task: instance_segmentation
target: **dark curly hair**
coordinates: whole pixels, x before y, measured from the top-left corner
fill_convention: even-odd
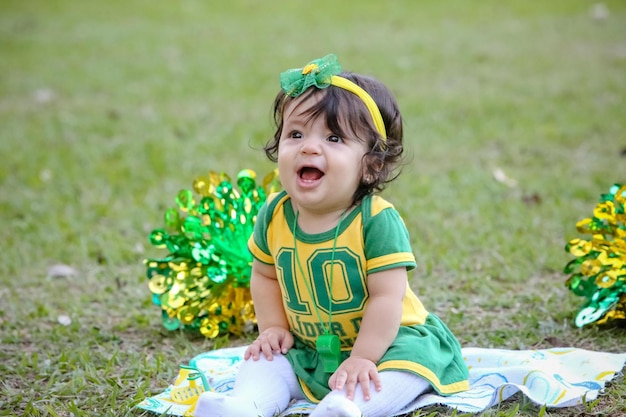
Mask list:
[[[343,138],[353,136],[366,143],[368,150],[363,157],[363,170],[360,183],[353,197],[353,203],[357,203],[366,195],[383,190],[386,184],[394,180],[399,174],[399,167],[402,161],[403,145],[403,124],[398,105],[393,95],[386,86],[374,78],[349,72],[343,72],[339,75],[353,82],[365,90],[373,99],[379,109],[385,126],[387,137],[386,142],[381,136],[374,124],[370,113],[360,98],[351,92],[333,85],[323,89],[311,88],[297,98],[286,95],[282,90],[276,96],[273,107],[274,120],[277,128],[274,135],[263,148],[267,156],[272,161],[276,163],[283,125],[283,113],[286,106],[294,100],[305,99],[317,95],[324,95],[307,112],[311,119],[323,116],[329,129]]]

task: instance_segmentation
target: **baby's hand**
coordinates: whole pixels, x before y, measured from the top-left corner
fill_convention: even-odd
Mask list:
[[[272,327],[263,331],[257,338],[246,350],[244,354],[244,360],[251,358],[257,361],[262,353],[267,360],[273,360],[273,353],[279,353],[286,354],[289,349],[293,346],[294,342],[293,336],[287,329],[280,327]]]
[[[342,363],[329,380],[329,387],[334,390],[342,390],[345,386],[346,395],[350,400],[354,400],[354,394],[357,383],[361,384],[364,398],[366,401],[370,399],[370,379],[374,384],[376,391],[380,391],[382,387],[377,369],[375,363],[368,359],[356,357],[350,357]]]

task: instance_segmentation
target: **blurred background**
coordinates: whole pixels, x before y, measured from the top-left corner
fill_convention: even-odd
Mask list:
[[[129,1],[3,0],[0,4],[0,260],[0,347],[8,409],[44,413],[35,398],[54,409],[70,410],[57,399],[81,389],[87,400],[75,400],[76,416],[88,400],[96,410],[106,409],[74,372],[63,372],[58,357],[84,371],[91,362],[95,386],[123,406],[165,387],[180,364],[197,352],[214,347],[213,341],[164,332],[145,279],[144,258],[166,254],[148,243],[149,231],[163,225],[163,214],[181,188],[190,188],[194,178],[211,170],[235,176],[240,169],[251,168],[261,177],[274,168],[260,149],[273,133],[271,105],[278,88],[278,73],[334,52],[345,69],[378,77],[395,93],[404,116],[407,162],[402,174],[384,193],[405,217],[420,265],[410,281],[429,309],[446,319],[464,345],[516,348],[574,345],[596,349],[623,350],[625,334],[619,329],[576,329],[571,323],[582,300],[567,291],[563,266],[573,258],[563,250],[567,240],[578,236],[576,221],[592,215],[593,207],[613,183],[626,182],[626,4],[621,1],[554,0],[549,2],[509,1],[315,1]],[[102,373],[136,383],[113,392]],[[32,381],[62,387],[37,394]],[[145,364],[146,358],[159,357],[160,365]],[[88,351],[92,362],[81,359]]]

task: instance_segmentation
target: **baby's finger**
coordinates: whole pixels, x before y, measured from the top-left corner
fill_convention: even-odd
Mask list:
[[[260,349],[258,340],[253,342],[253,343],[249,345],[244,354],[244,359],[246,360],[250,358],[251,358],[255,361],[259,359],[259,353]]]
[[[335,373],[333,373],[329,379],[328,383],[329,387],[331,390],[335,390],[335,379],[336,381]]]
[[[268,340],[268,342],[273,353],[277,353],[281,352],[281,348],[280,339],[279,341],[278,337],[274,336]]]
[[[371,399],[370,392],[370,379],[368,374],[367,374],[360,375],[359,380],[363,394],[363,397],[365,401],[369,401],[370,397]]]
[[[374,385],[376,391],[381,391],[382,389],[382,383],[380,379],[380,376],[377,370],[378,369],[373,369],[369,374],[369,376]]]
[[[357,382],[357,378],[358,377],[350,375],[346,380],[345,385],[346,397],[351,400],[354,400],[354,395],[356,387]]]
[[[330,385],[331,381],[329,379],[329,386],[334,390],[342,390],[344,386],[347,379],[347,373],[344,371],[339,371],[335,372],[331,377],[332,383],[332,385]]]
[[[261,349],[262,353],[269,362],[273,359],[274,351],[274,350],[271,345],[268,341],[264,341],[261,345]]]

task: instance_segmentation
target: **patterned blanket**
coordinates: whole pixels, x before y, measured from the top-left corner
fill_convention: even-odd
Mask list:
[[[455,408],[462,412],[478,413],[507,399],[519,391],[536,404],[551,407],[570,407],[596,399],[606,383],[622,370],[626,361],[626,353],[619,354],[591,351],[573,348],[557,348],[542,350],[510,350],[475,348],[463,348],[464,357],[469,369],[470,391],[446,397],[428,393],[418,398],[398,415],[409,413],[419,408],[437,404]],[[218,392],[227,392],[232,389],[235,377],[245,349],[245,346],[212,351],[201,354],[192,359],[187,367],[182,365],[175,383],[159,394],[143,401],[136,407],[156,413],[175,416],[193,415],[193,408],[198,395],[205,387]],[[293,403],[281,416],[310,413],[315,406],[303,400]]]

